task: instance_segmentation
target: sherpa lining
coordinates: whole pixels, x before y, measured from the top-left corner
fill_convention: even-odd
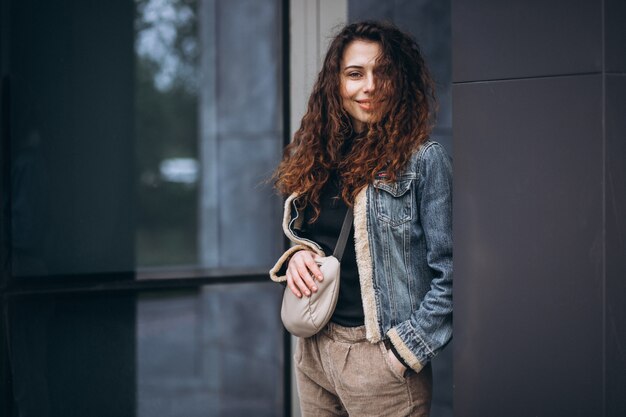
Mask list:
[[[269,273],[272,281],[279,282],[285,282],[287,279],[286,275],[278,276],[278,274],[282,268],[283,264],[288,261],[293,254],[298,251],[302,250],[306,250],[311,249],[307,246],[301,245],[295,245],[286,251],[279,259]]]
[[[364,318],[366,330],[366,338],[372,343],[378,343],[381,339],[381,335],[378,324],[378,319],[373,281],[373,269],[367,227],[367,193],[368,187],[366,186],[356,195],[354,206],[354,232],[356,257],[360,283],[364,314]]]
[[[288,239],[295,244],[306,246],[306,249],[309,249],[321,256],[325,256],[324,252],[318,247],[315,243],[308,240],[299,238],[290,230],[289,226],[291,221],[291,206],[292,202],[296,199],[298,195],[295,192],[286,199],[284,208],[283,225],[282,223],[283,230]]]
[[[285,234],[294,245],[285,252],[283,254],[269,272],[271,280],[277,282],[286,282],[286,275],[278,276],[278,274],[281,270],[284,263],[287,262],[294,253],[300,250],[310,250],[321,256],[325,256],[324,252],[320,249],[316,247],[306,240],[300,239],[288,228],[291,221],[291,203],[297,198],[297,194],[295,192],[285,200],[283,222],[282,226]]]
[[[392,327],[387,334],[391,342],[398,353],[411,368],[416,372],[420,372],[424,365],[422,364],[401,339],[396,329]]]

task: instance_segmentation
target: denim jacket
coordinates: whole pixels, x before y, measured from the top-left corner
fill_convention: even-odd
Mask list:
[[[362,296],[367,339],[373,344],[388,338],[398,353],[411,368],[418,371],[447,344],[452,335],[452,168],[450,159],[441,145],[429,140],[413,154],[403,173],[392,183],[385,181],[385,173],[379,173],[375,181],[360,191],[354,202],[354,222],[356,255]],[[286,276],[278,276],[284,265],[295,251],[306,249],[325,256],[318,244],[297,235],[298,226],[302,224],[304,209],[296,207],[297,194],[286,199],[283,223],[285,235],[296,245],[284,253],[270,272],[271,279],[277,282],[286,281]]]

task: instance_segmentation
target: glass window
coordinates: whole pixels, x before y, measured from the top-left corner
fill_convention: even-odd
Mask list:
[[[11,297],[8,308],[12,382],[16,406],[20,416],[36,417],[77,415],[94,417],[127,416],[147,417],[264,416],[271,417],[284,415],[284,371],[283,328],[277,317],[281,293],[275,283],[213,285],[191,290],[106,294],[31,295]]]
[[[269,267],[279,256],[284,243],[280,225],[283,204],[267,182],[283,151],[283,0],[148,0],[49,2],[33,0],[0,0],[0,68],[2,72],[2,145],[0,149],[3,214],[0,232],[10,243],[0,257],[11,259],[10,268],[1,271],[11,282],[0,282],[0,328],[0,359],[5,365],[0,382],[1,395],[10,400],[0,405],[0,411],[22,416],[161,416],[283,415],[286,393],[284,335],[278,312],[282,288],[266,279]],[[177,278],[217,278],[222,284],[183,280]],[[144,278],[165,278],[161,280],[135,281]]]
[[[271,188],[264,181],[277,163],[282,145],[280,19],[278,2],[274,0],[251,1],[177,0],[136,0],[135,41],[136,134],[138,171],[138,222],[136,233],[137,266],[194,265],[206,268],[256,267],[269,265],[275,258],[281,245],[277,212],[280,203],[271,197]]]
[[[281,0],[137,0],[126,2],[74,2],[63,7],[26,0],[10,2],[10,42],[17,47],[6,50],[11,92],[11,195],[13,276],[76,275],[140,270],[142,278],[161,268],[216,270],[250,269],[266,271],[282,250],[280,201],[267,182],[281,155],[283,142],[282,25]]]
[[[281,292],[270,282],[263,284],[241,284],[204,287],[199,291],[171,293],[146,293],[137,298],[137,417],[168,416],[266,416],[270,417],[283,415],[284,387],[282,338],[283,330],[280,321],[276,320]]]

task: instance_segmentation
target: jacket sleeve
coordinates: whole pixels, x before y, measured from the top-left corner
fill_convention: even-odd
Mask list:
[[[419,215],[426,242],[426,260],[431,271],[432,277],[429,290],[425,295],[418,309],[412,313],[409,319],[391,328],[387,334],[398,353],[411,368],[418,371],[448,343],[452,336],[452,307],[453,303],[452,290],[453,259],[452,252],[452,165],[450,159],[442,147],[436,143],[425,149],[419,170],[418,198]]]

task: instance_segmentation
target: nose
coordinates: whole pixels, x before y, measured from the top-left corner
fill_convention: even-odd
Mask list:
[[[366,78],[364,88],[363,87],[364,92],[370,93],[370,92],[374,91],[375,85],[375,80],[373,75],[368,75]]]

